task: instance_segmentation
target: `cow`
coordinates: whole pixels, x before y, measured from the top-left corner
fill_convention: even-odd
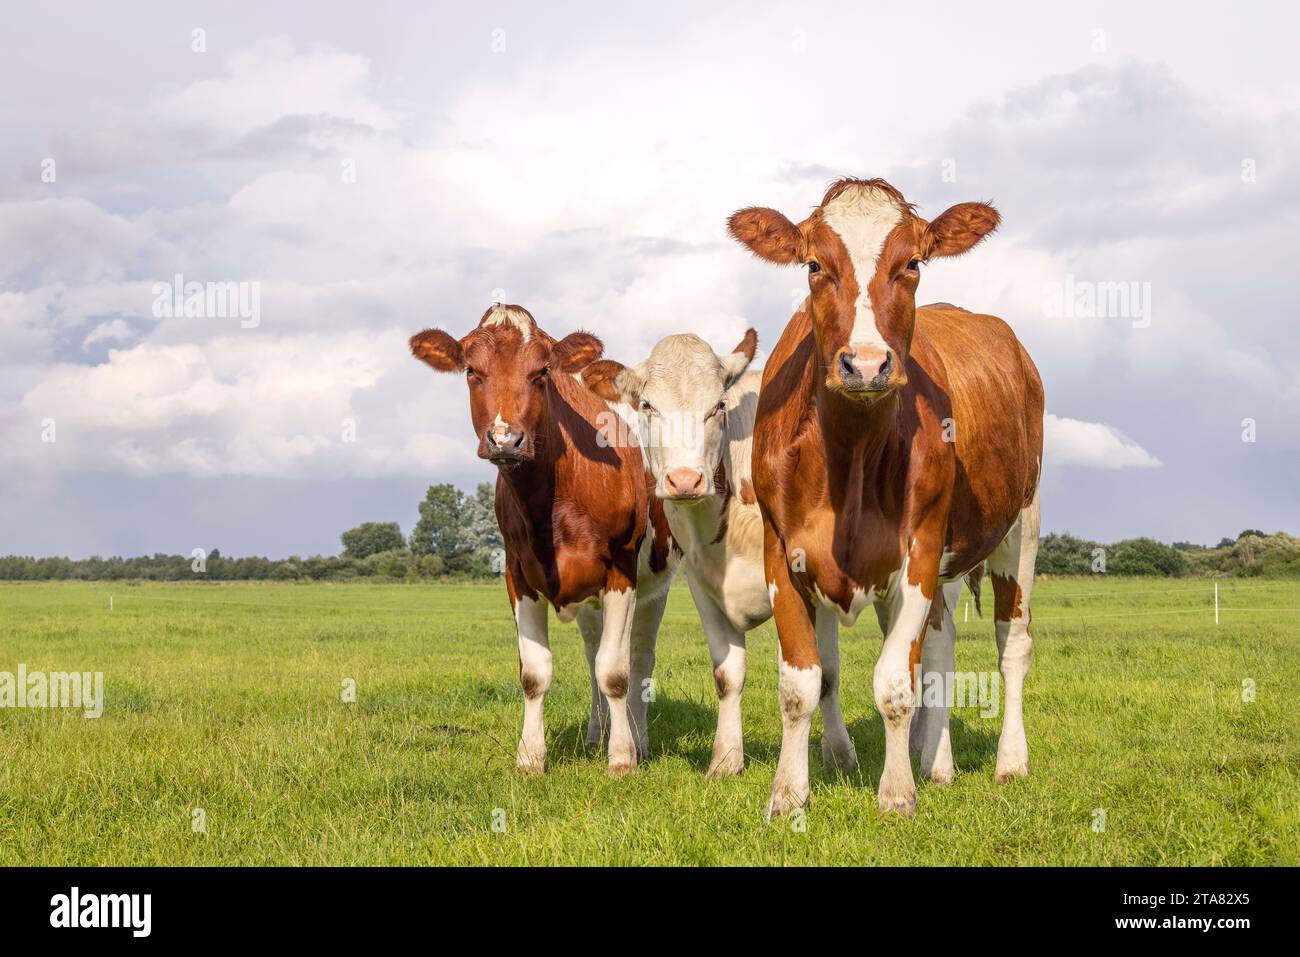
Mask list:
[[[479,457],[497,466],[495,509],[505,546],[504,579],[517,631],[525,716],[515,764],[524,773],[542,773],[547,759],[542,707],[553,673],[548,631],[548,603],[562,622],[578,621],[591,673],[592,703],[585,743],[593,748],[608,736],[608,772],[616,777],[633,771],[648,749],[647,706],[656,638],[673,572],[663,509],[652,509],[641,451],[632,443],[609,443],[603,430],[610,408],[582,384],[578,374],[604,351],[598,338],[579,331],[557,341],[541,329],[527,308],[496,303],[484,313],[475,329],[459,340],[441,329],[427,329],[410,338],[411,354],[439,371],[465,374]]]
[[[764,261],[808,267],[809,295],[789,322],[766,365],[757,408],[753,452],[754,487],[764,524],[764,566],[780,643],[779,697],[784,735],[766,814],[784,814],[808,801],[808,742],[813,707],[829,690],[822,638],[835,618],[850,625],[864,608],[874,604],[885,638],[873,675],[873,694],[885,730],[885,758],[877,796],[881,812],[914,813],[916,793],[909,757],[909,742],[919,751],[922,775],[939,784],[953,779],[947,697],[917,709],[917,669],[951,687],[955,634],[953,615],[963,576],[987,564],[994,592],[995,632],[1006,699],[995,776],[1002,783],[1029,773],[1021,696],[1031,657],[1030,600],[1037,547],[1044,402],[1041,380],[1025,349],[1004,321],[944,304],[916,307],[921,264],[968,251],[999,224],[999,213],[987,203],[959,203],[928,222],[885,180],[843,179],[831,185],[817,208],[798,225],[769,208],[742,208],[728,219],[730,234]]]
[[[582,372],[585,383],[607,401],[631,407],[640,442],[675,544],[682,550],[681,563],[707,639],[718,698],[718,719],[708,777],[738,774],[745,767],[740,703],[746,676],[746,633],[771,619],[772,609],[763,566],[763,525],[752,483],[751,450],[761,373],[747,370],[757,349],[757,333],[751,328],[731,353],[718,356],[706,342],[694,334],[669,335],[656,344],[643,362],[630,368],[607,358],[593,363]],[[821,701],[824,721],[823,753],[827,762],[848,771],[856,766],[856,756],[838,705],[838,696],[833,692]]]

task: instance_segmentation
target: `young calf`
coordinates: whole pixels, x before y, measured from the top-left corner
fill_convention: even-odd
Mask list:
[[[479,456],[498,466],[495,509],[505,545],[505,581],[517,628],[525,716],[516,764],[524,772],[541,772],[545,765],[543,702],[553,678],[546,603],[554,607],[561,621],[579,620],[592,674],[592,711],[587,740],[592,746],[601,742],[602,712],[608,711],[608,769],[614,776],[632,771],[647,747],[645,686],[653,668],[654,643],[669,584],[667,529],[659,510],[656,535],[641,452],[635,445],[610,445],[598,430],[609,408],[580,383],[576,373],[602,354],[600,341],[579,331],[557,341],[542,330],[524,307],[497,304],[486,311],[475,329],[459,341],[440,329],[426,330],[410,338],[411,353],[438,371],[465,373]]]
[[[717,725],[709,776],[737,774],[744,766],[741,701],[746,669],[746,633],[771,618],[772,607],[763,565],[763,524],[751,480],[751,449],[761,373],[745,371],[753,358],[758,338],[752,328],[732,353],[718,357],[702,339],[689,333],[661,339],[643,363],[631,369],[611,360],[600,360],[583,371],[584,382],[607,401],[625,403],[635,411],[639,438],[675,544],[681,548],[688,583],[708,641],[719,702]],[[819,633],[827,694],[821,698],[824,726],[822,750],[827,763],[845,770],[856,767],[856,756],[839,708],[837,622],[831,618]]]

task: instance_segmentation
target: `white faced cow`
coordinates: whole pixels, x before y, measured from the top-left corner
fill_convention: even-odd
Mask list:
[[[675,544],[683,553],[682,563],[708,641],[719,703],[718,722],[709,772],[710,777],[738,773],[744,766],[741,701],[746,669],[746,632],[769,620],[773,611],[763,565],[763,524],[751,479],[751,451],[761,372],[747,372],[758,340],[752,328],[732,353],[719,357],[698,335],[672,335],[660,341],[643,363],[631,369],[611,360],[601,360],[586,368],[582,379],[606,401],[627,403],[635,413],[641,445]],[[856,767],[856,756],[840,711],[837,692],[838,672],[829,665],[838,655],[829,647],[822,653],[829,693],[821,699],[824,720],[823,755],[828,764],[845,769]]]

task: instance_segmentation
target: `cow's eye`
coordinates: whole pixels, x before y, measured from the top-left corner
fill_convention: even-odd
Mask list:
[[[810,274],[819,273],[821,270],[820,264],[815,261],[808,261],[806,265]]]
[[[549,367],[545,367],[533,375],[533,382],[539,385],[544,383],[549,375],[550,372]]]
[[[657,411],[649,402],[642,400],[640,407],[641,412],[649,416],[657,415]]]
[[[907,270],[911,272],[919,272],[920,260],[916,259],[911,259],[907,265]]]
[[[468,380],[476,380],[480,378],[479,373],[474,368],[466,366],[465,372]]]
[[[726,404],[725,400],[718,402],[713,411],[713,414],[721,414],[725,413],[726,408]]]

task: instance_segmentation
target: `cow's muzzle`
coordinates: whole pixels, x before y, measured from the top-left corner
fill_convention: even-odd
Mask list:
[[[511,467],[531,457],[531,451],[526,432],[522,430],[513,430],[508,427],[497,426],[488,430],[484,437],[485,457],[496,465]]]
[[[839,349],[835,357],[831,374],[832,384],[843,392],[869,397],[883,393],[902,384],[905,380],[895,353],[891,348],[874,345],[851,345]]]

